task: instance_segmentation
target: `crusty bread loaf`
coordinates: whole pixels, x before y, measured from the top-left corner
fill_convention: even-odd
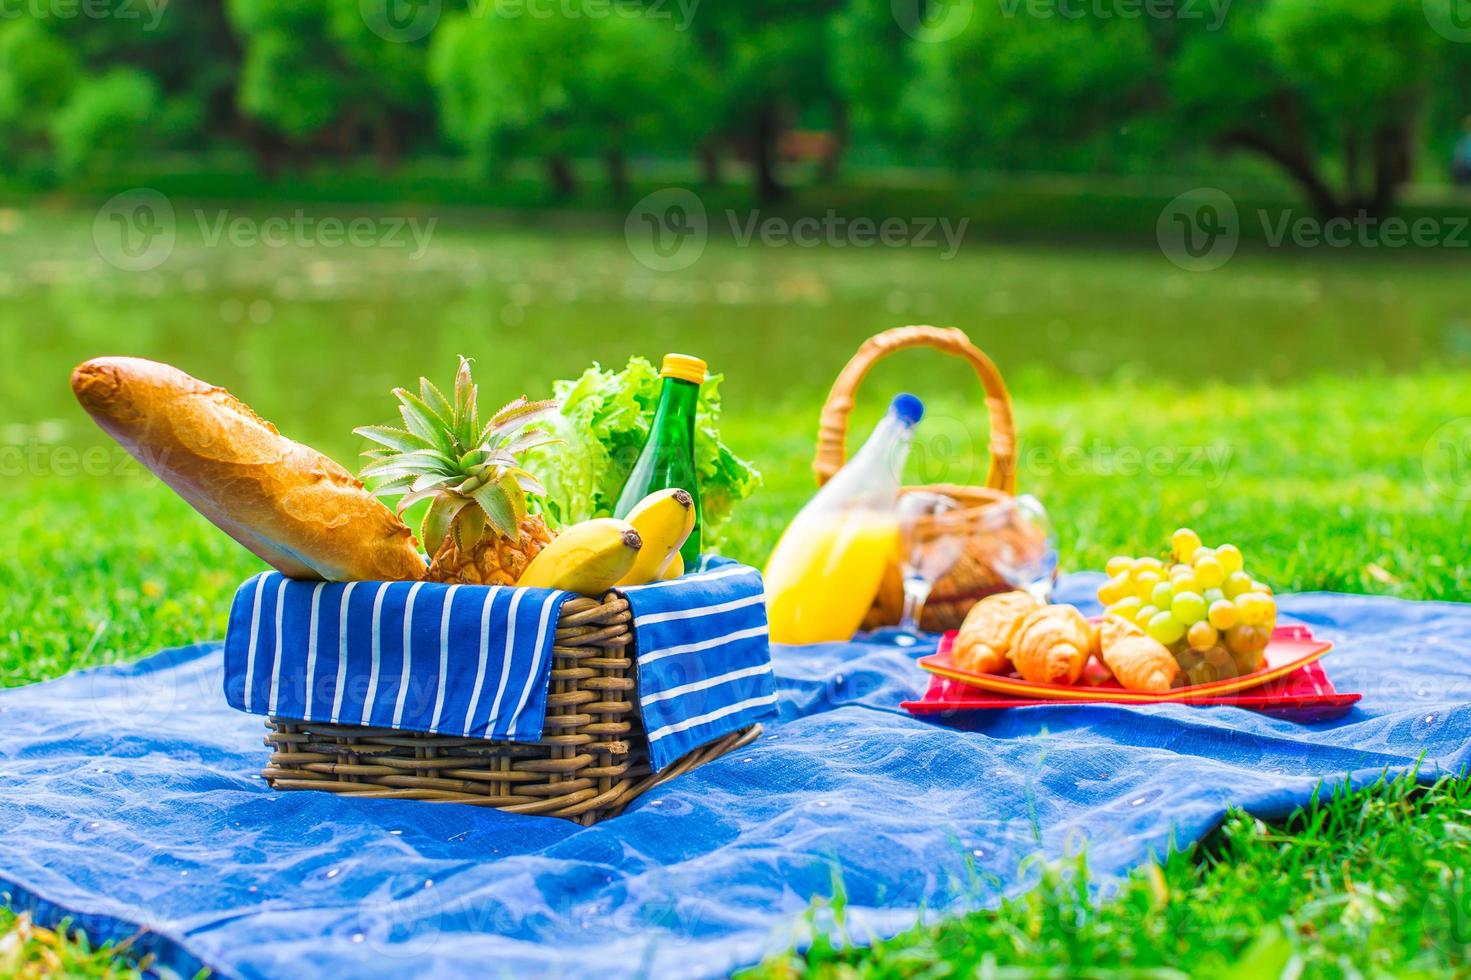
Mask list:
[[[421,579],[426,566],[410,530],[341,466],[314,450],[286,438],[226,390],[202,382],[169,365],[132,357],[101,357],[77,366],[70,382],[79,401],[101,427],[201,513],[244,546],[289,577],[338,581]]]

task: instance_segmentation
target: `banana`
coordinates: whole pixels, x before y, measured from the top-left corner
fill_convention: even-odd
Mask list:
[[[692,495],[683,489],[673,488],[651,493],[640,501],[627,515],[627,519],[645,542],[631,569],[615,584],[626,586],[643,584],[657,580],[691,533],[695,522],[695,513]]]
[[[665,581],[675,579],[681,577],[684,573],[685,569],[682,554],[676,551],[671,560],[659,578]]]
[[[629,522],[612,518],[601,518],[582,522],[561,532],[534,558],[518,581],[517,586],[562,589],[585,595],[599,596],[628,573],[642,550],[642,538]]]

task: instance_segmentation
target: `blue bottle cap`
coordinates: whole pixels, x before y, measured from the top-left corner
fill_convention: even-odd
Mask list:
[[[924,414],[924,406],[921,400],[912,394],[906,393],[900,393],[893,398],[889,411],[894,414],[907,424],[913,426],[921,420]]]

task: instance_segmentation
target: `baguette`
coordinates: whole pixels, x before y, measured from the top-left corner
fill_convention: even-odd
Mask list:
[[[345,469],[319,452],[286,438],[225,389],[209,385],[169,365],[133,357],[101,357],[76,367],[70,379],[75,396],[99,426],[215,525],[288,577],[334,581],[422,579],[427,569],[410,529]]]

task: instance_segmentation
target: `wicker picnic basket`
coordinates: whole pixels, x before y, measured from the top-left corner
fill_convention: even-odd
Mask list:
[[[628,601],[610,593],[602,598],[576,597],[563,604],[557,625],[543,739],[536,743],[514,743],[360,726],[269,718],[266,744],[274,751],[262,775],[278,790],[320,790],[363,798],[389,798],[472,804],[519,813],[564,817],[586,826],[617,814],[640,794],[758,738],[762,726],[753,725],[693,750],[655,775],[648,765],[648,740],[637,709],[633,627]]]
[[[937,484],[904,488],[901,492],[933,492],[955,499],[963,508],[957,515],[947,515],[943,524],[927,518],[915,529],[918,534],[961,534],[965,540],[959,561],[936,582],[921,615],[921,627],[936,632],[957,628],[972,605],[981,597],[1014,588],[999,570],[1001,555],[1037,554],[1047,547],[1043,533],[1029,522],[1008,516],[994,506],[1011,499],[1016,491],[1016,443],[1011,400],[1002,377],[992,361],[960,329],[913,325],[891,329],[868,339],[845,366],[833,384],[822,412],[814,468],[819,485],[831,478],[845,462],[848,421],[859,385],[876,362],[895,351],[911,348],[930,348],[964,359],[972,366],[984,392],[990,427],[988,472],[984,486]],[[867,628],[899,623],[903,605],[903,584],[896,557],[887,570],[874,605],[863,625]]]

